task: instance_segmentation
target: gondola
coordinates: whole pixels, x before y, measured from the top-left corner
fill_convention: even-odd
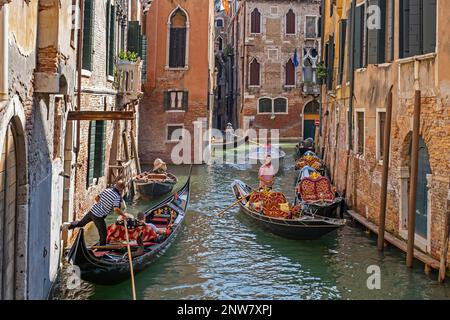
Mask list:
[[[296,157],[297,159],[302,157],[303,155],[309,151],[309,152],[313,152],[315,151],[314,142],[312,138],[309,138],[305,140],[301,140],[296,146]]]
[[[168,193],[172,191],[178,180],[176,176],[170,173],[161,174],[149,173],[144,173],[134,178],[135,189],[142,197],[150,199],[158,197]],[[146,175],[146,180],[141,177],[142,175]]]
[[[308,212],[311,214],[332,218],[337,218],[337,209],[341,207],[343,200],[342,196],[332,188],[331,184],[328,178],[322,175],[312,167],[306,166],[300,172],[296,184],[296,194],[295,205],[301,204],[304,211]],[[307,192],[304,190],[311,190],[311,192]]]
[[[128,258],[126,245],[119,248],[109,249],[95,251],[87,247],[84,238],[84,230],[80,229],[75,241],[67,257],[68,261],[80,268],[82,279],[96,284],[107,285],[113,285],[122,282],[130,277],[130,266]],[[145,212],[146,222],[152,222],[160,228],[166,227],[171,223],[171,232],[159,243],[146,242],[138,246],[133,244],[133,249],[141,249],[140,254],[133,251],[133,268],[135,273],[141,271],[147,267],[160,257],[173,242],[180,231],[182,224],[185,218],[190,196],[190,175],[185,185],[177,192]],[[173,214],[170,221],[161,215],[154,215],[158,210],[170,210]]]
[[[346,221],[342,219],[334,219],[305,214],[299,218],[293,219],[286,219],[270,217],[253,210],[246,206],[248,200],[247,200],[253,189],[241,181],[235,180],[232,184],[232,189],[235,196],[236,200],[242,199],[239,204],[243,212],[257,224],[272,233],[285,238],[296,240],[316,240],[327,234],[336,230],[345,225]]]

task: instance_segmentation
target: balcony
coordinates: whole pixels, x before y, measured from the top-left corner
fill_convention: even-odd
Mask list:
[[[125,101],[123,102],[126,103],[136,100],[141,97],[142,93],[141,89],[142,87],[141,76],[142,78],[142,62],[139,58],[136,62],[125,60],[118,60],[117,67],[117,81],[118,95],[122,97]]]
[[[320,85],[314,82],[304,82],[302,88],[303,95],[312,95],[316,96],[320,95],[321,92],[320,87],[321,89]]]

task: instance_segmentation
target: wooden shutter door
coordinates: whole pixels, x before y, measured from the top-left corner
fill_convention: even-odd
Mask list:
[[[409,49],[408,56],[420,55],[422,52],[421,40],[422,36],[421,35],[422,29],[421,24],[422,20],[421,13],[421,4],[422,0],[409,0],[409,24],[408,28],[409,32]]]
[[[363,64],[362,57],[362,52],[363,30],[361,26],[361,20],[363,19],[362,14],[362,6],[358,6],[360,7],[356,7],[355,13],[355,17],[354,46],[354,69],[356,69],[361,68]]]
[[[286,73],[286,85],[290,85],[291,86],[295,85],[295,68],[293,63],[291,59],[286,63],[285,71]]]
[[[138,53],[139,55],[140,49],[140,28],[139,21],[129,21],[128,24],[128,33],[127,35],[128,51]]]
[[[345,52],[346,39],[347,29],[347,20],[341,20],[340,24],[339,43],[339,61],[338,80],[338,84],[342,84],[343,74],[344,70]]]
[[[87,183],[87,187],[91,184],[92,184],[94,178],[95,150],[95,146],[96,126],[96,121],[91,121],[90,124],[89,142],[88,149],[89,150],[88,157],[88,172]]]
[[[115,51],[115,29],[116,23],[115,25],[116,19],[115,20],[116,12],[115,6],[111,6],[110,25],[110,29],[109,36],[110,34],[109,41],[109,60],[108,75],[113,76],[114,74]]]
[[[92,37],[93,31],[92,33],[93,23],[93,7],[94,5],[93,0],[85,0],[84,7],[84,12],[83,43],[83,52],[82,63],[83,69],[88,70],[92,70]]]
[[[186,28],[180,28],[179,30],[179,34],[178,41],[179,39],[178,52],[178,60],[179,62],[178,67],[185,67],[186,63],[186,35],[187,31]]]
[[[171,105],[171,102],[170,91],[164,91],[163,98],[163,105],[165,110],[169,110]]]
[[[188,91],[184,91],[183,93],[182,104],[183,110],[187,111],[188,109],[189,93]]]
[[[436,50],[436,13],[437,15],[436,8],[436,0],[423,0],[423,6],[422,23],[423,31],[422,29],[423,37],[423,54],[430,53],[434,53]]]
[[[394,57],[394,43],[395,13],[395,0],[388,0],[388,20],[386,25],[387,29],[387,50],[386,55],[387,61],[393,61]]]
[[[291,8],[286,15],[286,34],[295,34],[296,28],[296,17]]]

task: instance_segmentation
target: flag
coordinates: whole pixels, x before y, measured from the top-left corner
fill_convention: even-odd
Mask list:
[[[222,0],[222,5],[226,14],[229,15],[229,0]]]
[[[299,61],[298,58],[297,49],[295,49],[294,54],[293,62],[296,69],[299,65]]]

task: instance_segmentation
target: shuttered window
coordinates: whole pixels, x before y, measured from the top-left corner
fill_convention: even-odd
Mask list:
[[[380,10],[380,28],[376,28],[370,24],[368,24],[367,37],[367,50],[368,64],[377,64],[385,62],[385,47],[386,25],[386,11],[385,0],[370,0],[369,3],[370,6],[377,6]],[[375,20],[374,13],[372,12],[367,12],[367,21],[371,21]]]
[[[128,51],[137,53],[138,54],[140,53],[141,37],[141,33],[140,31],[141,27],[139,23],[139,21],[129,21],[128,24],[128,32],[127,43]]]
[[[328,45],[328,56],[327,61],[328,59],[327,66],[327,86],[328,90],[333,90],[334,84],[333,86],[334,78],[334,67],[335,49],[334,36],[330,36],[329,42]]]
[[[250,74],[249,85],[252,86],[259,86],[260,84],[260,66],[259,62],[255,59],[251,62],[250,67]]]
[[[296,16],[292,9],[290,9],[286,15],[286,34],[295,34],[296,32]]]
[[[177,10],[173,15],[171,19],[170,35],[169,58],[169,68],[184,68],[186,65],[186,53],[187,19],[185,15],[181,10]]]
[[[400,0],[400,53],[400,57],[403,58],[429,53],[435,52],[436,46],[436,0]]]
[[[84,10],[83,33],[83,37],[82,68],[86,70],[92,71],[92,60],[93,46],[94,24],[94,0],[85,0],[84,5]]]
[[[359,155],[363,155],[364,153],[365,127],[364,129],[365,123],[364,116],[364,112],[356,112],[356,122],[357,128],[356,132],[357,136],[357,142],[356,140],[357,146],[357,154]]]
[[[378,133],[379,131],[378,138],[378,160],[383,160],[384,142],[384,135],[385,119],[386,113],[384,112],[379,112],[378,115]]]
[[[340,21],[339,28],[339,56],[338,77],[338,84],[341,85],[342,83],[344,70],[345,52],[346,41],[347,29],[347,20],[344,19]]]
[[[285,85],[288,86],[295,86],[295,67],[293,62],[292,59],[288,59],[290,60],[286,63],[285,70],[285,77],[286,75],[285,81]]]
[[[144,35],[142,35],[141,38],[141,42],[140,49],[141,47],[140,55],[142,63],[142,67],[141,71],[142,77],[142,81],[146,82],[147,78],[147,37]]]
[[[256,7],[251,13],[251,33],[256,34],[262,33],[261,32],[261,15],[258,9]]]
[[[90,121],[89,142],[88,167],[88,172],[87,187],[93,183],[94,179],[99,178],[104,176],[105,168],[105,160],[106,138],[106,121]]]
[[[353,20],[354,20],[353,16],[353,12],[352,7],[353,9],[353,4],[352,2],[350,10],[347,11],[348,20],[347,35],[348,42],[349,44],[347,48],[347,71],[346,80],[349,81],[352,75],[353,69],[352,71],[351,57],[352,59],[351,54],[354,53],[354,43],[352,43],[353,34],[352,36],[353,28]]]
[[[164,91],[164,109],[167,110],[181,110],[186,111],[188,108],[188,95],[189,97],[188,91],[176,90],[172,90],[168,91]]]
[[[365,39],[364,41],[365,33],[365,22],[364,24],[365,10],[364,5],[362,5],[355,8],[355,20],[354,43],[354,68],[357,69],[364,67],[364,47]]]
[[[386,31],[386,61],[393,61],[394,59],[394,38],[395,32],[394,34],[395,28],[395,0],[388,0],[387,16]]]
[[[109,30],[109,39],[108,44],[109,42],[108,55],[108,75],[110,76],[114,76],[114,69],[116,53],[115,47],[116,43],[115,41],[116,37],[116,18],[115,20],[116,15],[116,11],[115,6],[110,5],[110,9]]]

